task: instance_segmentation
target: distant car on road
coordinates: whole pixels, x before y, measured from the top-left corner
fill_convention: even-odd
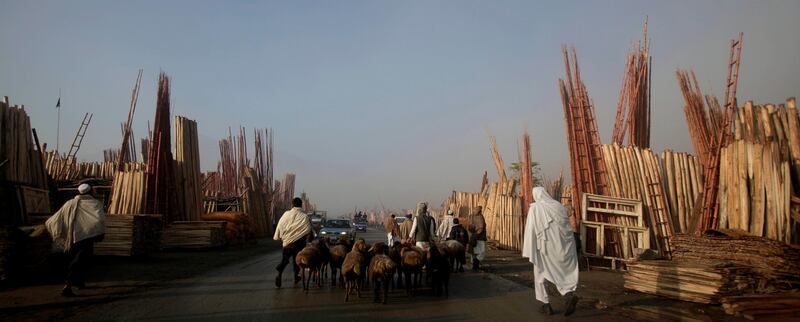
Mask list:
[[[352,227],[349,220],[345,219],[327,219],[322,225],[319,236],[322,237],[328,237],[333,240],[334,240],[340,237],[344,237],[350,239],[351,241],[355,239],[356,233],[354,227]]]
[[[358,231],[367,232],[367,222],[363,221],[353,222],[353,226],[357,232]]]

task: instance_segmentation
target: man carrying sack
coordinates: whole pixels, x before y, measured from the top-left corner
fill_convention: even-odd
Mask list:
[[[45,225],[52,237],[56,248],[68,254],[70,261],[68,267],[65,285],[62,291],[62,296],[74,296],[72,285],[82,289],[85,285],[85,277],[90,265],[94,243],[102,240],[104,236],[106,215],[101,202],[91,196],[92,187],[87,184],[81,184],[78,188],[79,195],[68,201],[51,217],[46,221]]]

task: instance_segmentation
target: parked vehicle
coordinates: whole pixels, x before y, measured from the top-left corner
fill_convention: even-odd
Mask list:
[[[354,242],[356,236],[356,232],[350,221],[346,219],[327,219],[322,225],[319,236],[322,237],[328,237],[334,239],[344,236]]]

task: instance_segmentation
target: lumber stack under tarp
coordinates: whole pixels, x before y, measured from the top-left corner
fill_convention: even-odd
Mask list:
[[[765,318],[775,319],[775,321],[800,317],[800,292],[789,292],[725,297],[720,300],[722,306],[726,313],[737,316],[742,316],[750,320]]]
[[[734,231],[709,231],[705,236],[683,235],[678,235],[673,238],[674,251],[673,258],[677,260],[698,262],[723,260],[751,267],[757,275],[758,284],[754,291],[761,292],[769,292],[777,290],[787,290],[800,287],[800,247],[761,237],[748,236],[743,232],[738,233]]]
[[[221,247],[225,245],[226,221],[175,221],[168,225],[164,230],[162,238],[162,247],[166,249],[201,249]]]
[[[624,277],[624,287],[645,293],[698,303],[717,303],[721,297],[742,294],[753,287],[755,282],[751,268],[724,261],[700,262],[652,260],[627,263],[628,271]]]
[[[800,183],[800,124],[794,98],[790,98],[785,105],[754,105],[749,101],[738,110],[734,118],[735,129],[734,140],[721,151],[720,179],[719,184],[719,228],[741,229],[755,236],[760,236],[789,243],[797,241],[798,217],[792,217],[792,199],[797,197],[796,188],[792,186]]]
[[[608,188],[610,196],[641,200],[644,206],[646,222],[653,234],[657,248],[663,255],[668,257],[671,249],[669,239],[673,234],[670,212],[665,195],[661,167],[658,159],[650,149],[642,149],[634,146],[622,147],[613,143],[612,145],[602,145],[603,159],[608,176]]]
[[[94,247],[94,251],[96,255],[116,256],[144,256],[158,251],[160,248],[162,229],[161,215],[150,215],[136,214],[134,215],[110,215],[106,217],[106,229],[103,241],[96,243]]]

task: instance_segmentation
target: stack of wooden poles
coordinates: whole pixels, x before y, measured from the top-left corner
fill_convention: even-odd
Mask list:
[[[173,171],[174,166],[171,147],[170,88],[170,79],[163,71],[159,76],[154,124],[147,163],[147,175],[145,207],[145,213],[162,215],[165,222],[170,222],[174,220],[176,195]]]
[[[650,144],[650,74],[651,57],[649,53],[650,43],[647,37],[647,20],[644,22],[643,40],[637,43],[633,49],[629,52],[626,60],[624,76],[617,107],[617,112],[611,141],[622,146],[626,130],[628,134],[628,145],[649,148]]]
[[[702,193],[703,185],[703,181],[702,177],[703,169],[698,158],[687,153],[674,152],[670,150],[665,150],[661,155],[660,163],[662,170],[663,187],[666,191],[666,199],[670,209],[673,230],[676,234],[689,232],[690,223],[694,221],[693,212],[696,203]]]
[[[628,271],[624,277],[624,287],[630,289],[646,293],[687,301],[706,304],[717,303],[721,297],[742,294],[752,288],[755,284],[752,271],[749,267],[738,265],[723,261],[707,262],[687,262],[652,260],[632,262],[627,265]]]
[[[664,256],[668,257],[671,249],[669,239],[673,234],[670,212],[665,196],[664,181],[661,175],[662,171],[657,156],[649,149],[643,149],[631,146],[623,147],[615,145],[602,145],[603,157],[607,170],[610,196],[641,200],[644,205],[647,225],[652,231],[655,238],[655,244]]]
[[[140,214],[145,212],[145,198],[147,195],[147,174],[146,170],[136,169],[131,170],[117,171],[112,184],[112,193],[110,203],[108,209],[108,214]]]
[[[176,115],[175,122],[175,176],[177,200],[176,201],[176,207],[177,211],[173,219],[183,221],[187,221],[200,220],[201,211],[203,204],[200,176],[200,163],[197,126],[195,121]]]
[[[31,129],[30,120],[23,106],[11,106],[7,96],[0,100],[0,165],[0,180],[42,188],[47,188],[47,176],[43,162],[42,150],[38,143],[38,139],[35,135],[35,131]]]
[[[723,297],[720,301],[725,312],[732,315],[745,317],[750,320],[767,319],[778,321],[787,321],[800,316],[800,293],[796,292],[782,292],[783,293],[749,295],[739,296]]]
[[[488,239],[497,241],[500,248],[514,250],[520,250],[522,246],[522,241],[524,236],[525,214],[522,213],[522,199],[516,192],[516,180],[511,179],[504,182],[498,182],[492,183],[489,195],[483,208],[483,212],[486,222],[486,230]]]
[[[789,243],[800,239],[797,235],[798,225],[798,217],[792,217],[791,207],[793,198],[798,199],[792,181],[800,182],[800,122],[794,99],[790,98],[785,105],[754,105],[748,101],[734,116],[735,128],[734,141],[722,149],[721,155],[719,201],[720,228],[741,229],[755,236],[761,236]]]
[[[163,232],[162,243],[162,247],[168,249],[179,248],[196,249],[220,247],[226,245],[226,221],[175,221],[168,225]]]
[[[522,199],[522,213],[527,214],[529,206],[534,200],[532,190],[534,186],[534,181],[532,167],[532,161],[530,137],[526,129],[521,141],[521,151],[519,151],[520,157],[519,163],[520,179],[520,184]]]

